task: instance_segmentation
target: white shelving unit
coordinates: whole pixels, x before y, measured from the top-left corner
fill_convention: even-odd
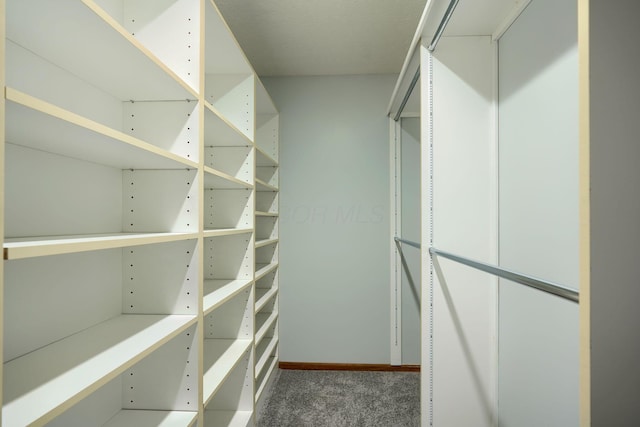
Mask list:
[[[279,172],[278,168],[279,142],[279,116],[274,104],[262,84],[259,81],[256,90],[256,156],[255,181],[256,185],[255,218],[256,235],[255,240],[255,353],[255,401],[257,407],[261,407],[263,397],[278,361],[278,291],[279,287],[278,278],[279,259],[278,255],[279,239],[278,229],[279,211]]]
[[[276,365],[277,321],[258,336],[271,347],[256,356],[256,294],[262,315],[277,312],[277,112],[212,0],[177,0],[169,2],[94,0],[0,0],[0,32],[4,39],[0,77],[4,95],[0,107],[0,127],[5,137],[2,147],[4,208],[1,213],[3,245],[3,404],[0,423],[5,426],[43,425],[166,426],[248,426],[254,424],[256,362],[262,379]],[[270,268],[256,277],[256,263],[266,263]]]

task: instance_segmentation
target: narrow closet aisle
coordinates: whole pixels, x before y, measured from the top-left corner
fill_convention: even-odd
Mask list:
[[[640,152],[640,84],[638,2],[597,0],[321,0],[0,0],[0,132],[3,136],[0,224],[4,263],[0,264],[2,379],[0,425],[64,427],[424,427],[640,425],[637,408],[640,358],[638,277]]]

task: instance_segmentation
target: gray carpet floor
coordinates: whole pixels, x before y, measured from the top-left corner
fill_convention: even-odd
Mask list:
[[[258,418],[258,427],[411,427],[420,425],[419,373],[401,372],[309,371],[281,370],[267,397]]]

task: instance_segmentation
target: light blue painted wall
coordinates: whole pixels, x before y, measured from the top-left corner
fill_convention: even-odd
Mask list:
[[[263,78],[264,84],[280,112],[280,360],[294,362],[355,363],[389,363],[389,249],[389,134],[386,108],[397,76],[390,75],[368,76],[286,77]]]
[[[402,147],[402,237],[420,243],[420,118],[401,118],[402,131],[401,135]],[[402,283],[402,364],[419,365],[421,356],[420,345],[420,302],[421,284],[420,251],[404,244],[403,252],[408,270],[403,268]]]

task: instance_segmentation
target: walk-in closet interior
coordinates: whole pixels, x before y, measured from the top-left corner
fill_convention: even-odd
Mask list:
[[[0,69],[1,188],[0,231],[5,261],[0,266],[2,378],[0,426],[217,427],[321,427],[361,425],[390,427],[393,410],[403,412],[402,427],[639,426],[640,357],[638,263],[634,254],[640,244],[640,167],[640,84],[639,28],[640,3],[629,0],[413,0],[399,1],[195,0],[0,0]],[[304,371],[386,371],[378,397],[364,386],[335,376],[357,404],[323,403],[320,396],[286,394],[304,386]],[[294,411],[293,402],[325,413],[323,417],[261,417],[277,396],[278,411]],[[398,380],[392,374],[414,375],[419,412],[414,419],[407,403],[410,381]],[[380,415],[342,417],[351,406]],[[300,371],[281,380],[284,370]]]

